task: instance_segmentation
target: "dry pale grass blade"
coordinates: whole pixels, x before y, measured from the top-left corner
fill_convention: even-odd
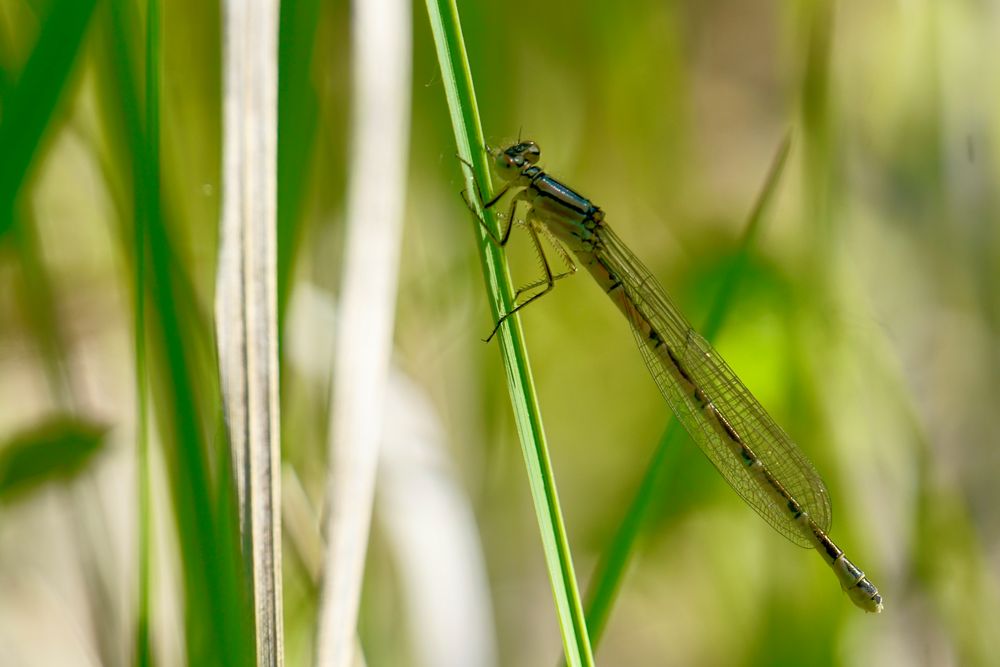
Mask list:
[[[281,665],[283,661],[280,494],[280,465],[276,302],[276,228],[277,63],[278,5],[274,0],[248,3],[232,0],[224,4],[224,195],[216,303],[220,371],[237,488],[244,555],[252,560],[257,665]]]
[[[498,662],[491,593],[471,498],[465,492],[446,445],[445,428],[427,392],[396,367],[390,367],[385,396],[385,425],[379,449],[376,521],[393,562],[410,652],[406,664],[424,667],[491,667]],[[307,382],[307,392],[323,393],[328,378],[322,371],[327,351],[333,349],[337,321],[331,297],[305,282],[298,282],[289,305],[285,349],[289,352],[287,369]],[[283,519],[287,543],[312,582],[319,586],[322,555],[325,547],[320,531],[320,521],[309,494],[292,466],[286,462],[283,468]]]
[[[426,667],[493,667],[498,664],[493,607],[486,565],[471,498],[465,493],[447,449],[444,427],[430,398],[422,388],[398,370],[392,374],[387,403],[392,419],[388,422],[379,464],[378,522],[394,560],[413,654],[410,664]]]
[[[327,503],[324,531],[327,539],[317,638],[316,663],[328,667],[350,667],[355,654],[355,632],[370,525],[381,427],[385,417],[385,392],[391,349],[404,197],[411,72],[411,6],[403,0],[357,0],[352,8],[353,115],[346,240],[338,336],[336,342]]]

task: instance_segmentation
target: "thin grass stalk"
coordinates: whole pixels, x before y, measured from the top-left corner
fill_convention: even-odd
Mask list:
[[[152,646],[150,638],[150,593],[152,564],[151,533],[152,516],[149,435],[148,378],[146,340],[146,232],[149,222],[145,217],[150,213],[144,209],[145,198],[135,197],[134,202],[136,224],[134,234],[134,316],[135,356],[137,472],[138,569],[135,650],[134,656],[135,664],[145,667],[153,664]],[[159,55],[159,0],[147,0],[145,67],[145,150],[150,159],[151,181],[149,187],[158,190],[159,178]],[[160,200],[156,194],[153,199]]]
[[[280,9],[278,119],[279,127],[277,212],[278,218],[278,308],[279,346],[285,333],[284,324],[295,260],[306,223],[303,214],[315,179],[303,175],[316,160],[317,147],[323,144],[317,140],[319,105],[317,91],[311,80],[313,59],[316,46],[317,27],[322,25],[320,18],[321,0],[282,0]]]
[[[515,314],[496,332],[498,340],[540,533],[566,656],[571,665],[593,665],[593,656],[575,575],[526,349],[519,319]],[[473,167],[465,173],[467,192],[476,192],[476,182],[487,192],[493,192],[484,146],[485,142],[455,0],[427,0],[428,11],[459,156]],[[474,224],[492,315],[496,319],[511,310],[513,302],[509,272],[501,250],[489,241],[488,235],[478,224]],[[483,211],[473,195],[470,199],[495,232],[499,227],[492,211]]]
[[[329,465],[324,533],[326,538],[315,663],[327,667],[350,667],[358,657],[356,630],[372,512],[379,445],[386,416],[385,405],[395,313],[410,124],[411,47],[412,23],[410,5],[406,0],[359,0],[353,3],[351,32],[353,72],[352,146],[346,222],[347,226],[330,420]]]
[[[221,381],[235,477],[244,557],[251,560],[257,665],[278,666],[283,665],[280,481],[276,275],[277,56],[278,2],[246,3],[236,0],[224,4],[224,189],[216,299],[217,340]]]

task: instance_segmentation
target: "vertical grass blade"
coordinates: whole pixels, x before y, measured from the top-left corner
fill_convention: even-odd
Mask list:
[[[593,658],[550,460],[519,319],[515,316],[508,319],[497,334],[531,490],[567,659],[571,665],[593,665]],[[427,8],[460,158],[473,165],[471,172],[466,174],[466,191],[475,192],[475,180],[487,191],[492,191],[486,156],[483,150],[484,139],[455,0],[427,0]],[[489,243],[486,232],[474,224],[493,317],[497,319],[511,309],[513,292],[507,268],[500,249]],[[485,211],[487,222],[497,229],[496,221],[491,211]]]
[[[221,383],[236,483],[244,558],[250,558],[258,665],[277,666],[283,665],[280,481],[276,275],[277,60],[278,2],[247,3],[236,0],[224,4],[224,188],[216,298],[216,327]]]
[[[675,446],[683,432],[675,418],[671,417],[635,495],[612,540],[597,565],[587,593],[587,624],[595,645],[600,641],[639,535],[665,468],[667,452]],[[747,256],[758,234],[763,215],[772,199],[784,169],[790,148],[790,133],[779,146],[766,179],[747,222],[734,259],[713,302],[702,331],[707,340],[712,341],[722,326],[734,292],[745,266]]]
[[[142,218],[146,215],[143,198],[136,197],[133,204],[136,222],[134,237],[134,347],[135,361],[137,474],[138,568],[135,652],[135,664],[145,667],[154,664],[149,630],[150,617],[151,543],[151,479],[150,475],[148,381],[146,342],[146,230],[149,223]],[[147,0],[145,67],[145,128],[145,152],[149,159],[149,170],[154,176],[149,187],[158,188],[159,172],[159,0]]]
[[[208,334],[201,312],[196,308],[187,274],[177,258],[161,190],[159,157],[150,153],[151,140],[146,135],[159,135],[159,126],[145,127],[156,115],[144,118],[136,80],[134,36],[138,33],[128,0],[110,2],[111,69],[113,84],[107,88],[119,105],[108,105],[108,114],[121,114],[107,124],[106,131],[126,149],[123,159],[131,161],[134,196],[136,200],[135,233],[146,238],[142,252],[148,290],[145,308],[150,343],[148,359],[156,365],[148,375],[160,433],[180,551],[184,594],[183,620],[188,663],[248,665],[253,662],[252,635],[242,582],[242,563],[238,560],[235,531],[213,500],[232,493],[227,475],[221,473],[213,486],[208,464],[209,442],[203,429],[206,422],[200,398],[215,392],[209,378],[199,372],[194,360]],[[159,105],[159,90],[153,90],[145,103]],[[138,264],[138,257],[130,257],[134,244],[126,244],[127,259]],[[202,391],[202,384],[209,384],[211,391]],[[122,232],[133,231],[125,224]]]
[[[311,180],[304,175],[307,166],[312,164],[317,143],[316,133],[319,104],[317,93],[310,78],[317,28],[320,23],[320,0],[282,0],[280,9],[278,117],[278,131],[281,138],[278,148],[278,179],[277,202],[278,228],[278,306],[279,342],[284,330],[283,323],[288,300],[295,256],[304,224],[303,215]]]
[[[372,510],[379,443],[381,437],[394,323],[406,177],[406,158],[409,139],[412,25],[410,4],[405,0],[359,0],[353,3],[352,20],[353,87],[352,138],[345,252],[333,382],[327,490],[327,513],[323,524],[327,542],[319,613],[316,664],[326,667],[350,667],[356,655],[356,628]]]
[[[15,200],[25,180],[31,172],[33,162],[66,83],[97,0],[69,0],[53,3],[44,21],[36,44],[12,90],[6,95],[0,127],[0,238],[8,231],[13,223]]]

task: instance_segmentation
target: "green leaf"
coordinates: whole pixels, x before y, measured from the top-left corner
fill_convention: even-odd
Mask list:
[[[105,426],[63,415],[51,417],[42,423],[16,435],[0,447],[0,501],[10,501],[26,494],[49,482],[67,483],[75,478],[104,446],[107,430]]]

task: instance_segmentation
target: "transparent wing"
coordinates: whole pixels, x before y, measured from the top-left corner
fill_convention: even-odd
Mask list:
[[[829,529],[832,517],[829,495],[819,474],[794,442],[773,420],[709,343],[692,328],[649,272],[610,229],[604,226],[600,230],[601,242],[594,251],[623,284],[624,293],[619,293],[644,360],[663,396],[682,425],[734,490],[782,535],[804,548],[813,546],[801,535],[789,510],[766,491],[696,404],[694,396],[683,387],[670,353],[678,360],[693,384],[700,389],[774,477],[825,532]],[[646,330],[646,321],[666,344],[657,346]]]

